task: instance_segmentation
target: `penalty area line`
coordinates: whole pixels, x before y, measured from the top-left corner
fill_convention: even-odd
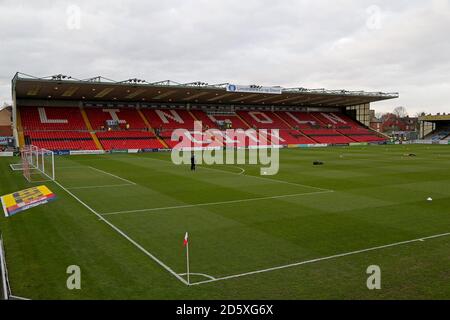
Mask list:
[[[110,188],[119,187],[134,186],[134,184],[118,184],[114,185],[108,185],[90,186],[78,187],[74,187],[66,188],[69,190],[80,190],[85,189],[102,188]]]
[[[332,193],[335,191],[330,190],[328,191],[321,191],[315,192],[294,194],[275,196],[244,199],[226,201],[206,203],[186,205],[174,206],[154,208],[143,209],[123,211],[104,213],[100,213],[101,216],[109,216],[122,214],[141,213],[160,211],[173,210],[190,208],[211,206],[249,202],[261,201],[268,200],[279,199],[296,197],[323,194]]]
[[[136,185],[137,184],[129,180],[125,179],[113,174],[100,169],[94,168],[96,167],[89,166],[89,168],[96,171],[113,177],[128,183],[134,185]]]
[[[215,168],[211,168],[203,166],[199,166],[199,168],[207,170],[218,171],[230,174],[243,176],[262,180],[269,181],[273,183],[279,183],[296,186],[304,187],[318,190],[331,192],[332,190],[334,193],[334,190],[317,187],[313,186],[296,183],[282,180],[275,179],[259,176],[244,174],[245,171],[240,173],[236,173],[225,170]]]
[[[225,170],[214,168],[210,168],[206,167],[203,165],[198,165],[198,168],[208,170],[222,172],[234,175],[252,178],[268,181],[272,182],[273,183],[279,183],[296,186],[305,187],[322,191],[334,192],[334,190],[323,188],[307,185],[292,182],[281,180],[264,177],[252,175],[245,174],[245,169],[244,172],[237,173]],[[172,162],[159,159],[155,159],[150,157],[145,157],[147,158],[135,158],[135,159],[156,161],[164,163],[168,165],[174,165]]]
[[[340,258],[373,251],[381,250],[387,248],[399,246],[419,242],[425,242],[426,240],[430,240],[450,236],[450,233],[443,233],[445,234],[440,234],[406,241],[398,242],[390,244],[359,250],[315,259],[300,262],[281,266],[274,267],[266,269],[258,270],[234,275],[226,276],[194,283],[188,284],[191,286],[200,285],[215,282],[228,280],[238,278],[280,270],[318,262]]]

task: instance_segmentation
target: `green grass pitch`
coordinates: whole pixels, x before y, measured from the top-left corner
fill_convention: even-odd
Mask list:
[[[56,201],[8,218],[0,217],[0,226],[5,242],[10,281],[14,295],[34,299],[417,299],[450,299],[450,234],[450,158],[450,149],[446,146],[409,146],[405,145],[304,149],[285,149],[280,152],[280,173],[275,177],[260,177],[258,165],[201,167],[193,174],[187,166],[173,166],[168,153],[153,154],[56,157],[56,182],[45,183],[58,197]],[[8,163],[18,162],[17,158],[2,158],[0,162],[0,194],[7,194],[30,186],[19,172],[12,172]],[[80,265],[82,290],[69,291],[66,287],[66,268],[71,265]],[[382,271],[382,290],[367,290],[367,267],[378,264]],[[183,237],[187,230],[190,236],[191,287],[184,284],[186,265]],[[325,166],[312,166],[314,160],[325,161]]]

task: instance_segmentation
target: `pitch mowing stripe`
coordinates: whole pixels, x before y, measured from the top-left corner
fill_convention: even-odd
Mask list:
[[[136,186],[132,184],[119,184],[115,185],[107,185],[93,186],[75,187],[71,187],[66,189],[73,190],[91,189],[93,188],[108,188],[119,187],[132,186]]]
[[[236,173],[225,170],[213,168],[210,168],[202,166],[198,166],[199,168],[207,170],[210,170],[222,172],[230,174],[235,175],[259,179],[276,183],[280,183],[297,186],[305,187],[309,188],[323,191],[334,192],[334,190],[317,187],[308,185],[305,185],[287,181],[268,178],[257,176],[244,174],[245,171],[240,173]],[[171,162],[159,159],[149,158],[136,158],[138,159],[147,160],[151,160],[161,162],[168,164],[171,164]]]
[[[232,275],[204,281],[194,283],[190,283],[189,286],[200,285],[215,282],[228,280],[247,276],[275,271],[294,267],[323,261],[335,259],[367,252],[380,250],[382,249],[399,246],[412,243],[418,242],[422,242],[438,238],[450,236],[450,233],[445,233],[432,236],[405,241],[365,249],[329,256],[305,261],[286,265],[269,268],[240,274]]]
[[[269,181],[275,183],[279,183],[291,185],[304,187],[319,190],[331,192],[333,190],[307,185],[281,180],[269,178],[267,178],[259,176],[250,175],[246,175],[235,173],[220,169],[212,168],[201,166],[199,166],[199,168],[207,170],[211,170],[223,172],[235,175],[241,175],[247,177]]]
[[[97,212],[88,205],[81,200],[61,184],[55,180],[54,183],[60,187],[81,204],[90,211],[95,214],[98,218],[109,226],[127,240],[137,248],[157,263],[175,277],[183,283],[183,284],[188,285],[187,281],[180,276],[155,256],[148,251],[124,232],[116,226],[103,217]]]
[[[113,177],[128,183],[134,185],[136,185],[137,184],[133,182],[126,179],[122,178],[118,176],[102,170],[95,168],[91,166],[88,167],[94,170],[105,174]]]
[[[99,215],[105,216],[109,216],[123,214],[140,213],[157,211],[172,210],[190,208],[210,206],[239,203],[269,200],[286,198],[321,194],[332,193],[335,191],[323,191],[307,193],[303,193],[286,195],[266,197],[253,198],[247,199],[234,200],[208,203],[196,204],[176,206],[165,207],[144,209],[124,211],[106,213],[102,213]]]

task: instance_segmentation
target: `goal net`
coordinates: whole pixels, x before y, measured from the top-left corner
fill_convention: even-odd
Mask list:
[[[50,180],[55,180],[55,175],[54,152],[46,149],[40,148],[36,146],[32,145],[28,145],[21,149],[20,155],[21,157],[21,162],[16,164],[11,164],[11,169],[14,171],[22,171],[24,177],[30,182],[42,182]]]

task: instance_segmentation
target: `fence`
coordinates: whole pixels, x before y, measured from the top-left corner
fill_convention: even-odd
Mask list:
[[[1,279],[2,291],[1,289],[2,294],[1,295],[2,299],[7,300],[11,297],[11,291],[9,283],[8,273],[7,269],[5,253],[3,243],[3,239],[1,233],[0,234],[0,265]]]

